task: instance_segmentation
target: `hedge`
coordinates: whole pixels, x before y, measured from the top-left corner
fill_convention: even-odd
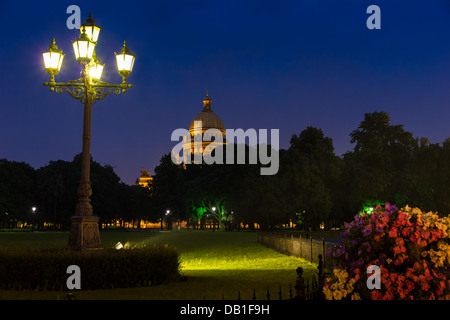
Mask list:
[[[179,257],[177,251],[172,247],[155,245],[129,249],[105,249],[87,252],[77,252],[61,249],[44,250],[10,249],[0,249],[0,289],[29,290],[67,290],[66,281],[71,275],[66,269],[71,265],[77,265],[80,269],[81,289],[85,290],[119,288],[142,286],[158,285],[179,279]]]

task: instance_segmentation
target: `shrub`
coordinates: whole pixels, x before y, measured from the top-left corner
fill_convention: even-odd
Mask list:
[[[387,203],[384,207],[377,206],[373,214],[365,214],[355,217],[354,221],[345,225],[345,229],[341,243],[329,252],[334,261],[334,268],[332,276],[325,281],[324,292],[327,299],[384,299],[388,300],[401,299],[450,299],[450,218],[446,217],[442,218],[432,212],[422,213],[418,208],[412,209],[408,207],[401,210]],[[368,290],[367,285],[367,275],[366,270],[369,265],[379,265],[381,276],[381,289]]]
[[[177,251],[173,247],[163,246],[147,246],[138,248],[117,250],[113,249],[106,249],[88,252],[77,252],[59,249],[45,250],[24,250],[0,249],[0,289],[28,289],[51,290],[66,290],[66,280],[71,275],[66,273],[67,267],[71,265],[77,265],[81,271],[81,289],[102,289],[157,285],[179,279],[179,259]]]

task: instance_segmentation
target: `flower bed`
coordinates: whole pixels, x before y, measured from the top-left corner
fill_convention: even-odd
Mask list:
[[[372,214],[365,214],[355,217],[354,221],[345,225],[343,239],[339,245],[331,249],[327,254],[333,257],[334,264],[333,273],[326,281],[324,288],[325,297],[330,300],[351,299],[395,300],[400,299],[443,299],[450,300],[450,217],[441,218],[433,212],[423,213],[417,208],[412,209],[408,207],[400,210],[394,205],[387,204],[383,207],[377,206]],[[380,271],[381,289],[368,289],[368,276],[372,278],[366,271],[369,265],[378,266]]]

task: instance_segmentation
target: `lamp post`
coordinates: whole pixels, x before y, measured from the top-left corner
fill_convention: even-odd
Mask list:
[[[163,229],[163,216],[161,219],[161,232]],[[170,213],[170,210],[166,210],[165,216],[167,217]]]
[[[33,206],[31,209],[32,209],[33,220],[32,224],[33,222],[32,227],[32,232],[35,228],[35,217],[36,207]]]
[[[44,86],[49,86],[50,90],[59,93],[66,92],[71,96],[84,104],[83,141],[81,171],[81,178],[77,192],[78,200],[75,210],[75,215],[71,217],[71,229],[67,248],[74,250],[93,250],[102,248],[98,226],[99,217],[94,216],[90,199],[92,192],[90,178],[90,156],[91,122],[92,105],[101,100],[111,93],[118,95],[125,92],[133,86],[127,83],[126,79],[131,73],[134,64],[135,56],[129,50],[125,42],[121,52],[115,54],[119,73],[122,77],[122,84],[110,84],[100,80],[104,65],[100,64],[95,54],[95,50],[101,27],[96,25],[90,13],[89,17],[80,29],[80,36],[72,44],[77,62],[81,65],[81,78],[63,83],[55,82],[55,76],[60,71],[64,55],[57,47],[54,38],[47,52],[42,52],[45,68],[50,75],[50,82],[44,82]]]
[[[212,207],[213,215],[214,218],[215,216],[216,207]],[[213,218],[212,222],[213,226],[213,233],[215,230],[215,222]]]

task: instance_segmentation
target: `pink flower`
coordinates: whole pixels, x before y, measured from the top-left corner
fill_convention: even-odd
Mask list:
[[[388,235],[390,235],[388,236],[394,238],[398,236],[397,232],[397,228],[396,227],[392,227],[389,231]]]
[[[408,257],[407,255],[402,255],[404,256],[399,256],[394,262],[395,266],[396,264],[397,266],[402,264]]]
[[[410,281],[406,281],[407,290],[407,294],[408,293],[414,289],[415,287],[414,283]]]
[[[410,230],[410,228],[406,228],[408,227],[404,228],[403,228],[401,232],[401,233],[403,236],[404,237],[405,237],[409,236]]]
[[[361,258],[359,258],[356,262],[356,266],[357,268],[361,267],[364,263],[364,260]]]
[[[370,224],[366,226],[365,227],[363,230],[363,235],[366,236],[370,235],[372,232],[372,227]]]
[[[371,298],[374,300],[381,300],[383,296],[381,292],[378,291],[380,290],[373,290],[371,293]]]
[[[421,281],[421,290],[425,291],[429,291],[428,290],[430,287],[428,283],[429,282],[423,281]]]
[[[418,239],[420,240],[417,240],[417,244],[420,246],[424,247],[428,245],[427,244],[426,240],[422,239]]]
[[[381,223],[377,223],[376,226],[377,231],[381,233],[382,231],[383,233],[384,225]]]

